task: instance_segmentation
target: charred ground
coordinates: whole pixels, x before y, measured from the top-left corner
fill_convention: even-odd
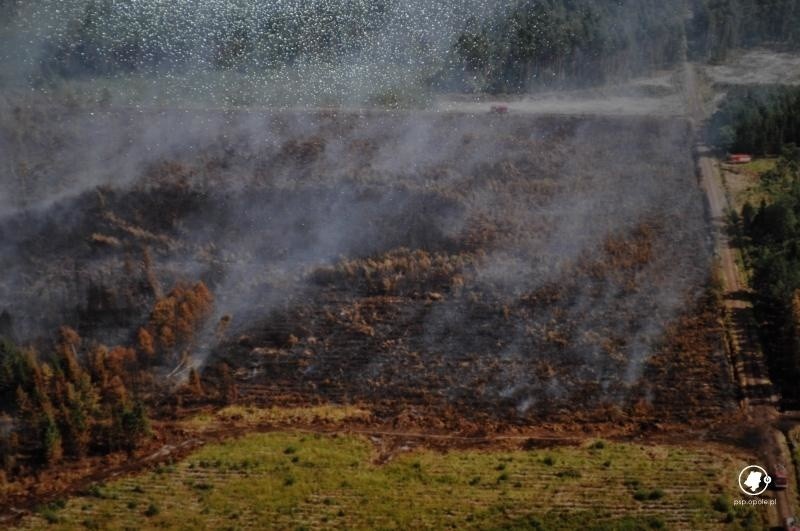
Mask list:
[[[99,171],[80,176],[55,170],[68,163],[72,139],[60,139],[51,146],[51,169],[24,183],[30,208],[8,207],[2,223],[2,266],[10,273],[0,291],[19,341],[40,341],[59,325],[70,325],[91,341],[142,346],[137,330],[152,317],[152,306],[176,285],[202,281],[214,296],[214,311],[178,352],[164,359],[162,371],[180,379],[187,371],[172,371],[181,358],[205,367],[206,386],[214,387],[221,361],[233,369],[242,400],[269,404],[311,401],[369,402],[389,418],[419,417],[417,422],[462,429],[474,421],[631,424],[706,423],[735,408],[735,392],[725,359],[715,299],[707,290],[712,247],[701,194],[695,183],[688,125],[680,119],[482,116],[414,113],[204,113],[105,110],[93,117],[92,131],[127,131],[131,138],[106,139],[97,151],[126,161],[147,154],[122,174]],[[160,124],[178,131],[191,123],[197,141],[188,149],[150,149],[139,133]],[[37,182],[46,190],[59,189],[59,197],[37,196]],[[46,142],[15,153],[48,149]],[[59,174],[61,187],[45,180]]]

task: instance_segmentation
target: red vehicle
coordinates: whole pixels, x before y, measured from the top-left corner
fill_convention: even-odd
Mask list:
[[[774,467],[772,478],[772,483],[773,487],[777,490],[782,490],[788,488],[788,475],[786,469],[783,464],[779,464]]]
[[[491,107],[490,112],[494,114],[507,114],[508,112],[508,107],[505,105],[495,105]]]
[[[729,154],[727,160],[728,163],[735,164],[743,164],[751,162],[753,159],[752,155],[748,154]]]

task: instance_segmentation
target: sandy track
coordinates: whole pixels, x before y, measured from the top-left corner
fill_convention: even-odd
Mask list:
[[[723,296],[727,321],[728,345],[742,394],[742,406],[748,417],[761,432],[760,452],[769,470],[774,470],[776,464],[791,464],[793,460],[782,431],[776,427],[781,416],[777,408],[780,398],[770,378],[767,364],[753,325],[753,310],[749,289],[736,260],[736,253],[726,232],[726,218],[731,207],[717,161],[706,146],[699,144],[696,148],[698,172],[701,186],[706,194],[716,242],[716,249],[724,292]],[[696,78],[693,65],[687,65],[685,81],[686,85],[687,110],[697,129],[705,115],[696,84]],[[777,502],[777,518],[780,525],[794,513],[794,501],[797,482],[792,480],[787,490],[773,491]]]

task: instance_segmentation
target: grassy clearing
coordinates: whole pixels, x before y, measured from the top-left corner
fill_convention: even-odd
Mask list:
[[[308,424],[316,422],[329,422],[336,423],[348,420],[368,419],[371,413],[367,410],[353,406],[339,405],[326,405],[309,407],[283,408],[276,407],[268,408],[261,408],[242,406],[228,406],[213,413],[209,412],[196,415],[182,422],[183,426],[188,429],[201,430],[216,426],[220,423],[230,424],[230,423],[250,425],[265,424],[283,424],[287,423],[298,424]]]
[[[759,205],[762,200],[768,200],[774,192],[774,184],[765,182],[760,178],[763,174],[775,168],[778,158],[758,158],[747,164],[735,165],[723,165],[722,170],[726,187],[733,207],[739,213],[744,203],[749,202],[755,206]]]
[[[769,202],[779,193],[787,190],[790,183],[779,181],[769,181],[762,178],[764,174],[776,168],[779,158],[760,158],[746,164],[727,167],[726,180],[732,183],[732,197],[736,210],[739,211],[747,201],[756,207],[763,201]]]
[[[454,451],[444,454],[426,451],[404,453],[382,467],[372,464],[373,448],[360,437],[265,433],[203,448],[184,461],[140,475],[115,481],[61,504],[51,505],[23,522],[23,527],[62,529],[235,529],[258,528],[301,529],[320,528],[377,529],[463,528],[542,529],[606,528],[611,529],[707,528],[763,526],[755,513],[735,512],[730,505],[736,471],[742,463],[728,455],[671,447],[605,443],[541,450],[504,452]]]
[[[778,159],[775,157],[767,157],[763,158],[757,158],[749,163],[740,166],[742,169],[755,175],[759,175],[774,168]]]

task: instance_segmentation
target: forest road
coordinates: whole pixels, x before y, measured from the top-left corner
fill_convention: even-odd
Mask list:
[[[771,472],[779,462],[790,467],[793,462],[784,434],[778,427],[781,415],[777,408],[780,399],[770,378],[767,364],[758,339],[749,288],[737,261],[737,251],[728,235],[726,218],[732,207],[726,192],[722,173],[717,159],[708,147],[700,143],[695,148],[700,185],[707,197],[709,214],[712,223],[722,285],[729,347],[734,370],[741,392],[743,409],[756,427],[761,430],[760,454],[768,461],[764,463]],[[685,69],[685,91],[687,112],[697,137],[701,138],[706,114],[693,65],[687,63]],[[792,473],[789,489],[773,491],[776,501],[777,524],[782,525],[788,517],[793,515],[797,488],[796,473]]]

